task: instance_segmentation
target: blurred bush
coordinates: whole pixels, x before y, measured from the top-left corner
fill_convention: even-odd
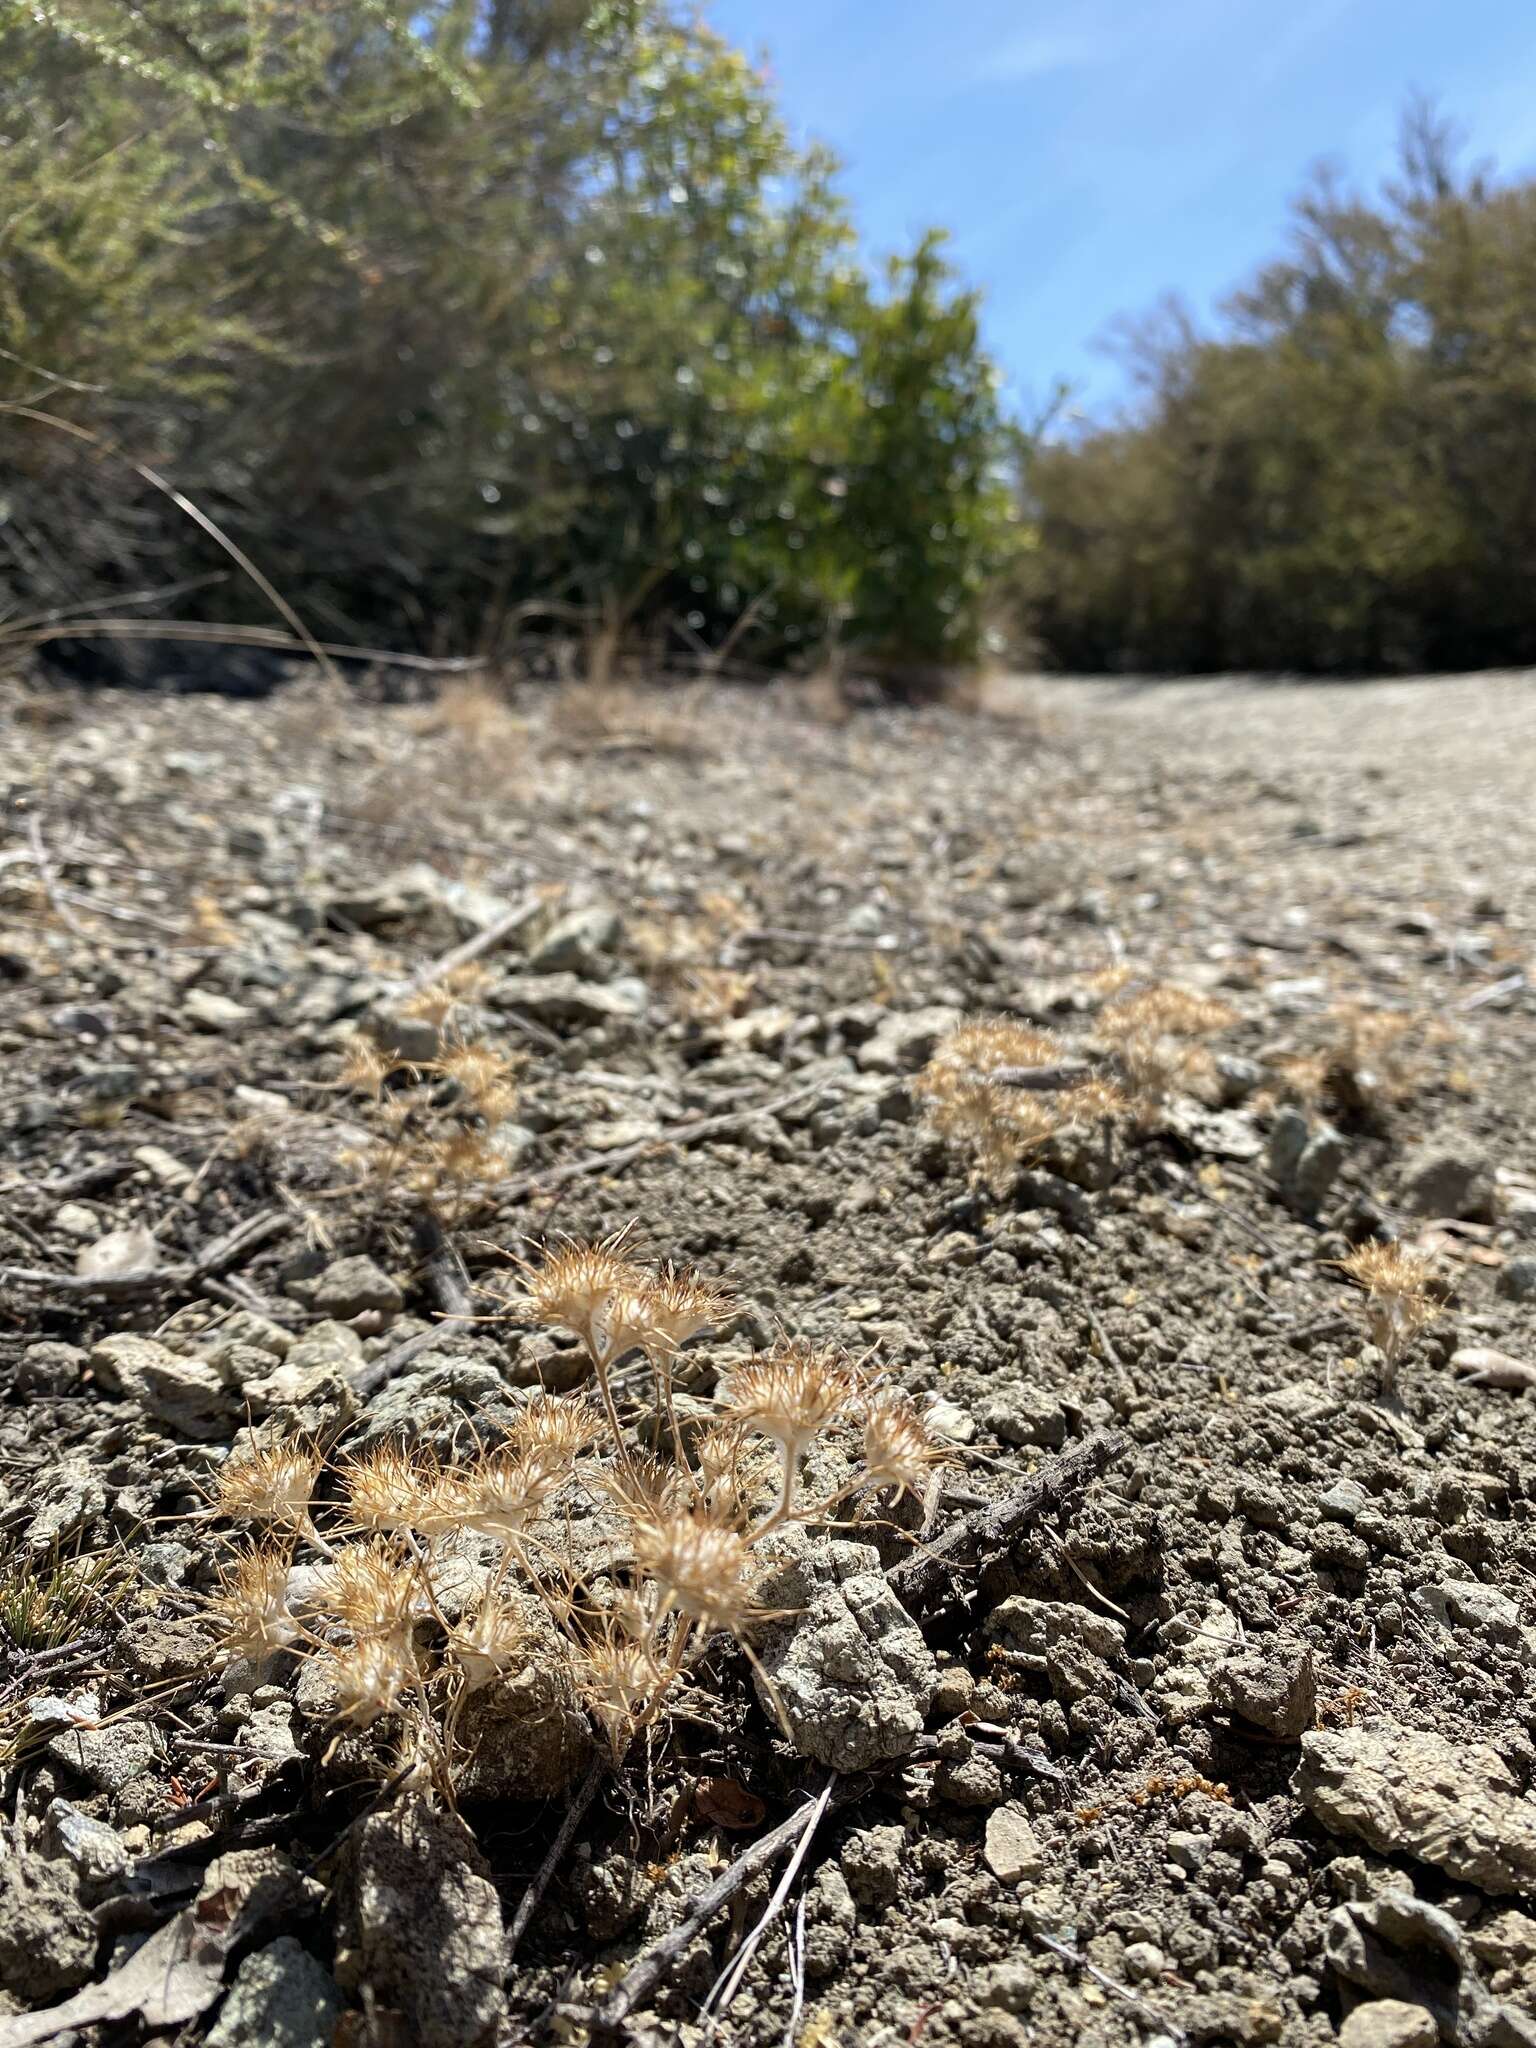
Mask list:
[[[1219,336],[1206,336],[1174,305],[1129,333],[1142,401],[1126,421],[1036,441],[1028,463],[1028,538],[1015,581],[1054,660],[1073,669],[1384,671],[1536,663],[1536,467],[1536,181],[1498,185],[1487,172],[1461,172],[1453,135],[1422,105],[1406,116],[1400,173],[1374,203],[1351,195],[1324,173],[1295,205],[1290,250],[1229,302]]]
[[[228,560],[144,472],[163,478],[247,550],[322,637],[439,652],[497,652],[537,629],[579,633],[598,672],[625,646],[773,660],[853,649],[899,673],[969,661],[1017,526],[1006,431],[970,297],[957,290],[932,236],[876,281],[857,263],[828,157],[792,147],[762,79],[739,55],[656,0],[437,0],[397,12],[386,0],[41,0],[0,32],[0,613],[11,620],[89,603],[106,609],[228,569]],[[146,609],[274,623],[253,585],[229,576]]]

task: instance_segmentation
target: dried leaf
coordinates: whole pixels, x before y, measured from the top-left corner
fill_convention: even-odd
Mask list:
[[[696,1790],[696,1804],[701,1817],[729,1830],[746,1831],[759,1827],[767,1812],[764,1801],[731,1778],[714,1777],[700,1780]]]

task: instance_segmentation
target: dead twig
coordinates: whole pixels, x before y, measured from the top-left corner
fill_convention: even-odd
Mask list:
[[[65,1294],[125,1296],[191,1285],[225,1274],[290,1225],[290,1217],[279,1209],[251,1216],[208,1245],[193,1260],[119,1273],[92,1276],[64,1273],[46,1269],[12,1266],[0,1267],[0,1285],[35,1286]]]
[[[567,1183],[593,1174],[614,1172],[646,1156],[673,1146],[690,1145],[708,1137],[718,1135],[754,1117],[776,1114],[818,1094],[834,1092],[838,1082],[824,1078],[781,1097],[662,1128],[657,1134],[610,1152],[600,1153],[505,1184],[497,1191],[503,1202],[513,1202],[549,1192]]]
[[[402,996],[414,996],[444,979],[454,972],[497,948],[528,925],[543,907],[545,898],[537,892],[524,898],[502,917],[428,964],[405,982],[397,992]]]
[[[616,2035],[632,2011],[653,1993],[697,1934],[750,1880],[807,1836],[819,1821],[838,1781],[832,1780],[818,1799],[809,1801],[769,1833],[747,1847],[716,1881],[695,1897],[681,1921],[636,1962],[591,2019],[593,2036]],[[843,1797],[854,1797],[852,1789],[841,1787]]]
[[[1121,1431],[1097,1432],[1019,1483],[987,1507],[969,1512],[922,1552],[906,1558],[887,1574],[892,1589],[907,1611],[919,1617],[942,1606],[953,1589],[956,1575],[977,1571],[987,1560],[1004,1554],[1015,1537],[1031,1523],[1057,1511],[1126,1451],[1129,1440]]]
[[[601,1785],[609,1774],[610,1766],[607,1756],[599,1756],[593,1763],[573,1798],[547,1854],[523,1895],[509,1929],[506,1952],[508,1962],[512,1959],[558,1867],[568,1851],[581,1824]]]

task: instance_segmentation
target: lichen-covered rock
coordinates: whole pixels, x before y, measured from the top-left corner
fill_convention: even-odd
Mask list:
[[[1524,1796],[1497,1751],[1487,1745],[1451,1743],[1440,1735],[1382,1724],[1305,1735],[1293,1787],[1314,1816],[1332,1832],[1357,1838],[1382,1854],[1409,1854],[1491,1894],[1529,1893],[1536,1888],[1536,1803]]]
[[[797,1750],[833,1768],[853,1772],[909,1753],[921,1731],[938,1681],[938,1669],[921,1633],[891,1591],[873,1547],[849,1542],[806,1542],[760,1590],[765,1606],[795,1612],[793,1624],[776,1631],[760,1648],[760,1662],[770,1684],[757,1681],[768,1712],[782,1711]]]
[[[335,1966],[338,1983],[354,1993],[366,1987],[376,2015],[398,2013],[405,2037],[422,2048],[475,2048],[494,2039],[505,2015],[503,1929],[499,1900],[486,1863],[467,1827],[457,1816],[408,1797],[364,1820],[357,1829],[344,1887]]]
[[[56,1996],[83,1982],[92,1972],[98,1941],[95,1925],[79,1903],[68,1867],[26,1851],[0,1858],[0,1990],[29,2003]]]

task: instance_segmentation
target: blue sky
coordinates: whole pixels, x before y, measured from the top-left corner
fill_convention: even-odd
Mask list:
[[[1536,7],[1531,0],[917,0],[707,0],[706,16],[725,36],[766,61],[794,133],[828,142],[845,161],[844,185],[871,253],[902,247],[929,223],[951,228],[955,260],[986,295],[986,332],[1016,401],[1026,408],[1064,375],[1091,412],[1111,408],[1126,389],[1121,369],[1095,346],[1118,313],[1143,311],[1170,290],[1204,313],[1282,242],[1287,200],[1316,160],[1330,156],[1366,185],[1391,166],[1400,111],[1410,89],[1427,92],[1468,130],[1473,157],[1536,172]]]

